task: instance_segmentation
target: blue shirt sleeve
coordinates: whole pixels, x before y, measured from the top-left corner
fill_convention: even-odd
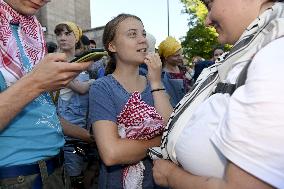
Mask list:
[[[90,97],[89,102],[89,117],[90,121],[92,124],[97,121],[102,120],[107,120],[111,121],[116,122],[116,110],[115,105],[112,99],[111,91],[108,90],[108,86],[104,84],[101,80],[96,80],[93,84],[90,89],[89,94]]]

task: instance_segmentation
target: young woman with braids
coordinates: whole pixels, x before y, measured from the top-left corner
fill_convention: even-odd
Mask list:
[[[110,61],[107,65],[106,72],[108,75],[95,81],[90,90],[90,108],[89,115],[93,127],[95,138],[99,152],[102,161],[100,169],[99,188],[110,188],[114,189],[129,188],[156,188],[152,175],[152,161],[146,157],[147,148],[155,146],[159,146],[161,138],[157,136],[163,128],[151,123],[162,123],[159,121],[167,122],[170,113],[172,109],[167,95],[161,81],[161,70],[162,64],[159,55],[152,53],[148,54],[147,51],[148,46],[146,37],[146,33],[142,21],[137,16],[126,14],[120,14],[106,24],[103,36],[103,43],[110,57]],[[134,132],[130,131],[125,133],[126,137],[119,131],[130,122],[135,123],[139,122],[135,127],[139,132]],[[139,64],[146,63],[148,67],[148,74],[147,78],[143,76],[139,75]],[[144,135],[137,138],[137,135],[143,129],[148,127],[150,130],[143,130]],[[135,165],[129,168],[128,165]],[[129,133],[133,134],[130,138]],[[129,105],[133,105],[131,109]]]

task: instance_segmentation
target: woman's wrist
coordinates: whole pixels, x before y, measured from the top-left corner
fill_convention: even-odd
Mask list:
[[[176,186],[176,181],[180,179],[177,178],[181,177],[182,179],[181,171],[179,167],[177,166],[172,162],[171,163],[169,167],[169,169],[167,173],[171,173],[172,174],[167,174],[167,176],[166,176],[169,187],[173,187]],[[174,177],[170,176],[174,173],[175,174]]]
[[[154,88],[156,89],[152,89],[151,92],[151,93],[161,91],[165,91],[165,88]]]
[[[163,82],[155,82],[151,83],[151,88],[153,89],[164,88],[163,84],[161,83]]]

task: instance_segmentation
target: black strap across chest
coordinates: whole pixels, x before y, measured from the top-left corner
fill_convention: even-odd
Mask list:
[[[247,78],[247,74],[248,68],[251,62],[250,60],[244,67],[240,73],[237,79],[237,80],[236,84],[227,83],[219,82],[216,87],[213,94],[218,93],[227,93],[231,95],[232,95],[237,88],[245,84],[245,82]]]

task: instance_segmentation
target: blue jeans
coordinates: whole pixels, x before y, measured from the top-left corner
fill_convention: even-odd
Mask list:
[[[65,146],[63,147],[64,155],[64,166],[66,171],[69,176],[78,176],[83,172],[85,164],[84,159],[84,158],[74,153],[74,147],[70,146]]]

